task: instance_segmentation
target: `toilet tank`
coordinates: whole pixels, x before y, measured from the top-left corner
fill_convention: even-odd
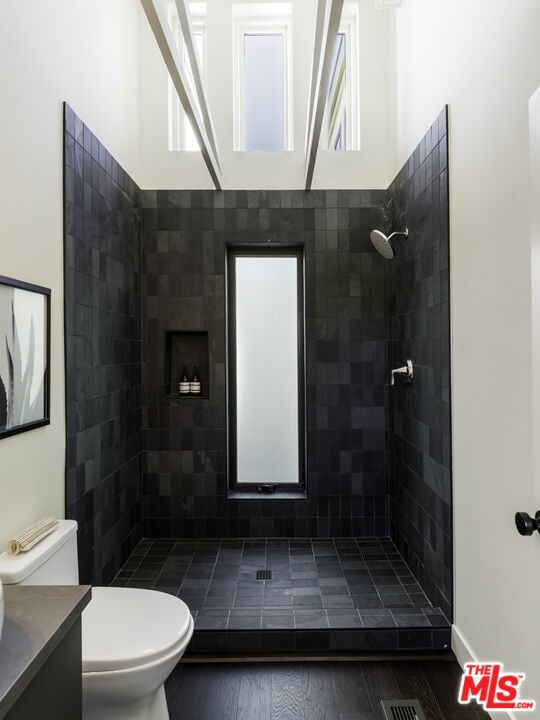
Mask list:
[[[72,520],[60,520],[54,532],[47,536],[28,551],[11,557],[5,552],[0,555],[0,578],[4,584],[39,585],[78,585],[77,536],[77,522]]]

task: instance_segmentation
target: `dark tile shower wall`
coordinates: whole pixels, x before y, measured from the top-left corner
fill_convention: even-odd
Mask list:
[[[66,513],[79,521],[80,575],[83,582],[108,583],[143,534],[149,537],[313,537],[386,536],[390,533],[432,601],[451,618],[452,582],[448,264],[447,111],[442,113],[387,191],[226,191],[140,191],[100,143],[66,105],[65,120],[65,278],[67,426]],[[303,242],[306,253],[306,294],[308,437],[308,500],[231,501],[226,498],[225,363],[225,290],[224,263],[226,242],[265,242]],[[209,340],[209,399],[165,399],[165,330],[208,331]],[[368,239],[371,228],[409,226],[409,239],[395,241],[396,257],[390,264],[375,253]],[[388,370],[410,357],[415,365],[415,383],[388,388]],[[140,236],[140,197],[146,233]],[[144,264],[141,300],[140,241]],[[144,361],[141,369],[141,301]]]
[[[144,535],[150,537],[298,537],[385,536],[389,534],[385,405],[386,359],[384,289],[385,261],[373,251],[368,232],[383,222],[384,191],[141,191],[144,222],[143,335],[144,432],[147,450],[144,473]],[[303,242],[306,258],[308,500],[227,500],[225,377],[225,243],[266,242]],[[165,331],[170,330],[203,330],[209,332],[209,399],[165,399],[164,374]]]
[[[141,537],[141,389],[140,236],[139,191],[135,184],[66,103],[65,108],[64,207],[65,215],[65,295],[67,439],[66,462],[66,516],[78,521],[80,581],[84,583],[108,584]]]
[[[388,361],[390,367],[400,366],[409,358],[413,361],[415,373],[411,386],[397,380],[395,387],[389,389],[389,445],[392,537],[433,604],[441,607],[448,617],[452,618],[452,547],[450,401],[448,192],[447,113],[444,109],[389,188],[389,197],[394,213],[393,229],[409,228],[409,238],[395,242],[396,256],[388,265],[386,302],[387,318]]]

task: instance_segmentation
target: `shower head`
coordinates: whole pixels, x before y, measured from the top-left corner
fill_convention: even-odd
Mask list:
[[[408,236],[408,231],[406,228],[405,231],[397,232],[399,231],[393,232],[390,236],[386,236],[381,230],[373,230],[370,234],[371,241],[377,251],[386,259],[392,259],[394,256],[394,252],[390,241],[394,236],[399,235],[406,237]]]

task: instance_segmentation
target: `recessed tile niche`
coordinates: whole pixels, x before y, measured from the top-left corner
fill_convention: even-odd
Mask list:
[[[199,397],[209,398],[209,364],[208,331],[191,331],[171,330],[166,332],[165,359],[165,394],[167,398],[176,399],[183,399]],[[194,366],[201,382],[201,395],[181,395],[179,391],[179,383],[185,366],[188,376],[191,380]]]

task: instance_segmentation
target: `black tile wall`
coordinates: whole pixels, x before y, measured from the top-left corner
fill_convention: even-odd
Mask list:
[[[386,360],[384,283],[385,261],[375,252],[369,240],[369,231],[383,222],[384,191],[163,191],[141,191],[145,231],[143,261],[143,422],[146,446],[144,477],[144,535],[150,537],[294,537],[384,536],[389,534],[385,402]],[[306,262],[308,500],[227,500],[225,376],[225,243],[266,242],[270,241],[304,243]],[[210,377],[208,399],[168,400],[163,383],[166,330],[203,330],[209,333]]]
[[[387,191],[141,191],[67,105],[65,111],[65,278],[67,425],[66,492],[67,516],[79,520],[80,575],[83,582],[109,582],[145,532],[146,537],[215,538],[254,537],[382,537],[390,534],[433,604],[451,618],[452,602],[447,121],[445,109],[430,129]],[[302,242],[306,257],[306,282],[308,499],[234,500],[227,499],[225,377],[225,250],[227,242]],[[164,378],[166,330],[206,331],[209,337],[209,398],[167,399]],[[396,258],[388,263],[375,252],[368,238],[372,228],[400,229],[409,227],[409,239],[395,241]],[[388,387],[388,371],[410,357],[415,365],[415,382]]]
[[[389,211],[393,209],[393,229],[409,228],[409,238],[395,241],[396,256],[387,266],[386,294],[388,359],[390,368],[400,366],[409,358],[414,362],[414,382],[409,385],[398,380],[393,388],[389,388],[389,449],[392,537],[433,604],[441,607],[448,617],[452,618],[452,535],[450,405],[448,162],[447,110],[444,109],[393,182],[388,191]]]
[[[136,185],[66,103],[64,109],[65,335],[66,389],[66,517],[78,520],[79,564],[80,581],[84,583],[105,584],[109,583],[141,537],[141,395],[140,228],[139,191]]]

